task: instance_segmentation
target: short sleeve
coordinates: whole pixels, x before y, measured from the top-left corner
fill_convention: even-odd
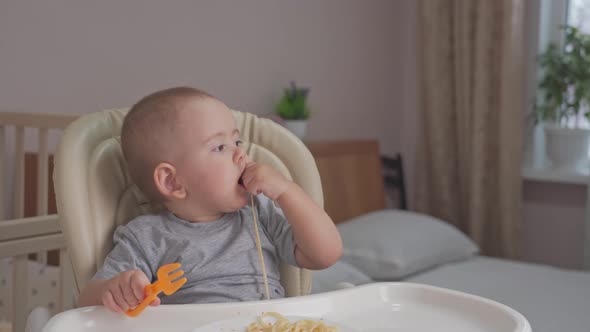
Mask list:
[[[260,217],[260,222],[274,246],[280,259],[289,264],[298,267],[295,257],[295,250],[296,246],[291,226],[280,208],[276,206],[272,200],[262,194],[257,196],[258,203],[258,214]]]
[[[92,280],[99,279],[108,279],[113,277],[122,272],[134,269],[142,270],[146,275],[148,280],[152,280],[152,274],[144,254],[136,238],[127,226],[119,226],[115,231],[113,239],[114,239],[114,247],[105,260],[102,266],[93,277]]]

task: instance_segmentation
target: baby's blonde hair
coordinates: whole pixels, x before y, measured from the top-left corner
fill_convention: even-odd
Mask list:
[[[199,89],[188,87],[176,87],[155,92],[143,98],[131,107],[123,122],[121,134],[121,145],[131,178],[149,199],[154,203],[164,203],[165,200],[156,187],[153,178],[153,173],[157,165],[162,162],[172,163],[171,145],[177,144],[173,139],[178,113],[189,99],[196,98],[214,98],[209,94]]]

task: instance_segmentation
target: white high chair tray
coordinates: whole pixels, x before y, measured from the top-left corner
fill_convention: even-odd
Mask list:
[[[307,317],[314,319],[322,318],[331,323],[343,325],[341,331],[383,332],[387,331],[404,332],[434,331],[441,332],[531,332],[531,328],[527,320],[518,312],[502,304],[477,296],[427,285],[408,283],[375,283],[332,292],[299,297],[266,301],[216,304],[164,305],[157,307],[148,307],[138,318],[130,318],[121,314],[115,314],[100,306],[75,309],[61,313],[50,320],[42,331],[47,332],[97,331],[120,332],[175,331],[182,332],[245,331],[248,321],[263,312],[274,311],[286,316]]]

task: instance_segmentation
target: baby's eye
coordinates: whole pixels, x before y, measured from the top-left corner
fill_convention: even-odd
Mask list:
[[[220,145],[214,148],[213,151],[216,152],[221,152],[225,149],[225,145],[223,144],[221,145]]]
[[[242,140],[238,140],[235,142],[236,146],[240,147],[238,146],[241,146],[244,142]]]

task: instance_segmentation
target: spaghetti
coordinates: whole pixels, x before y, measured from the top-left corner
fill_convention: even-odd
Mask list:
[[[265,291],[266,299],[269,300],[270,298],[270,294],[268,285],[268,281],[265,264],[262,252],[261,244],[259,235],[258,224],[255,211],[254,200],[252,193],[250,196],[251,200],[251,206],[252,214],[254,222],[256,244],[261,265],[263,276]]]
[[[334,332],[338,331],[337,327],[325,325],[323,321],[319,320],[313,320],[307,319],[291,322],[286,318],[278,313],[274,312],[267,312],[258,317],[256,321],[252,323],[247,327],[246,332]],[[271,323],[264,320],[267,317],[271,317],[275,319],[275,323]]]

